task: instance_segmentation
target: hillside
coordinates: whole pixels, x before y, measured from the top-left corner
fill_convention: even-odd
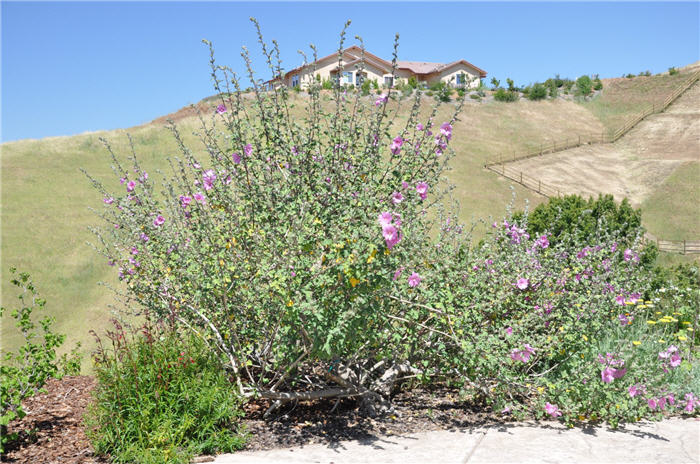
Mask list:
[[[93,344],[87,330],[104,327],[110,316],[108,306],[113,300],[112,293],[96,283],[103,280],[111,285],[117,284],[114,270],[85,243],[94,239],[87,228],[99,220],[89,209],[100,206],[101,198],[81,172],[81,168],[116,188],[119,181],[112,175],[108,155],[98,138],[107,138],[117,154],[125,160],[129,153],[127,132],[132,135],[136,153],[145,170],[157,178],[156,170],[167,168],[167,157],[179,154],[172,134],[163,125],[165,119],[175,119],[187,145],[199,151],[200,145],[192,133],[199,125],[198,118],[187,108],[174,114],[160,118],[149,124],[129,129],[6,143],[2,145],[2,270],[13,266],[31,273],[44,297],[48,300],[47,310],[57,318],[56,330],[69,334],[65,348],[80,340],[89,348]],[[545,198],[508,181],[483,168],[484,160],[500,151],[523,151],[574,133],[601,132],[605,123],[584,105],[559,99],[552,101],[533,102],[525,100],[514,103],[480,103],[469,101],[455,126],[452,147],[456,153],[448,177],[456,186],[454,196],[461,204],[461,218],[466,221],[502,216],[514,192],[516,208],[523,208],[525,200],[534,206]],[[19,341],[12,328],[2,325],[3,347],[12,348]],[[6,281],[2,282],[2,305],[12,307],[16,293]],[[300,117],[302,113],[303,95],[293,95],[294,114]],[[410,106],[404,101],[399,116],[400,120]],[[449,111],[443,109],[435,119],[440,122]],[[198,104],[205,111],[213,111],[207,102]],[[477,236],[484,233],[482,228],[477,230]]]

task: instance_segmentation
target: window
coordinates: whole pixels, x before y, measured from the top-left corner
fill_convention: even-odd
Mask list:
[[[343,81],[341,81],[345,84],[352,84],[353,82],[353,72],[349,71],[345,71],[347,72],[343,72]]]
[[[357,73],[356,71],[355,81],[355,85],[358,87],[360,87],[364,81],[367,76],[366,73],[362,73],[358,71]]]
[[[296,87],[299,86],[300,81],[299,79],[299,75],[293,75],[291,79],[291,83],[292,87]]]
[[[384,85],[387,87],[393,87],[393,76],[385,76],[384,79]]]
[[[466,77],[464,73],[460,73],[456,75],[456,85],[461,86],[465,85],[466,83]]]

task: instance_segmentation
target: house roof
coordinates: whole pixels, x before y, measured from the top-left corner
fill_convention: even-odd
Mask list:
[[[397,69],[406,69],[416,74],[430,74],[444,70],[459,64],[464,64],[474,69],[480,73],[480,77],[486,77],[487,72],[462,59],[447,64],[413,61],[397,61]],[[344,59],[350,59],[342,64],[344,69],[347,66],[361,61],[363,49],[355,44],[341,51]],[[365,61],[385,70],[390,71],[392,67],[392,63],[364,50],[364,55]],[[330,59],[338,60],[338,53],[335,52],[331,54],[318,59],[314,62],[305,64],[292,69],[284,74],[284,77],[297,73],[303,69],[326,61]],[[266,82],[269,83],[280,79],[280,75]]]
[[[416,62],[418,61],[398,61],[396,66],[400,69],[406,69],[416,74],[430,74],[443,71],[444,70],[455,66],[459,64],[464,64],[476,70],[480,75],[481,78],[486,77],[487,72],[462,59],[448,63]]]

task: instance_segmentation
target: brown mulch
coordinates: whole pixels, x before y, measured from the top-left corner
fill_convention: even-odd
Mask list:
[[[92,463],[103,462],[93,456],[92,449],[85,435],[82,420],[83,414],[91,398],[91,392],[95,385],[95,378],[87,376],[65,376],[62,380],[50,379],[45,386],[47,393],[43,393],[27,399],[22,403],[27,416],[20,420],[11,422],[8,428],[8,433],[19,432],[19,439],[9,445],[6,453],[2,457],[2,462],[27,463]]]
[[[395,395],[392,400],[395,411],[382,417],[372,418],[363,413],[357,400],[349,399],[309,402],[289,403],[279,409],[268,419],[262,418],[270,403],[264,400],[252,401],[245,406],[246,417],[244,421],[249,437],[246,450],[258,450],[315,443],[328,443],[340,440],[370,438],[382,435],[402,434],[442,429],[446,430],[504,421],[502,417],[460,398],[456,391],[440,387],[428,389],[415,389]],[[20,431],[20,438],[9,446],[7,454],[2,457],[2,462],[27,463],[104,463],[108,461],[95,456],[85,435],[82,416],[91,399],[91,392],[95,385],[95,378],[87,376],[68,376],[60,380],[51,379],[46,386],[47,392],[28,399],[24,403],[27,416],[10,424],[8,432]]]

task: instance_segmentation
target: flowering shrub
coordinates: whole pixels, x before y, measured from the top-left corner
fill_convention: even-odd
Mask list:
[[[690,382],[697,372],[688,343],[677,337],[678,354],[656,346],[656,340],[669,338],[664,324],[648,323],[654,297],[651,275],[640,263],[640,242],[635,234],[620,242],[606,230],[589,237],[564,229],[555,237],[550,229],[529,234],[527,215],[494,224],[492,237],[475,248],[452,212],[442,206],[441,176],[451,155],[452,125],[463,103],[461,99],[450,121],[434,121],[437,105],[429,118],[419,119],[422,92],[418,90],[406,119],[393,118],[397,107],[391,88],[367,101],[357,91],[352,98],[336,83],[329,103],[320,98],[321,83],[309,82],[305,120],[291,118],[288,89],[282,85],[268,92],[255,85],[253,105],[243,104],[238,78],[228,68],[215,65],[212,52],[212,77],[221,102],[202,118],[201,148],[187,148],[172,125],[182,156],[171,160],[172,172],[160,194],[136,160],[128,170],[111,154],[120,184],[116,189],[92,180],[104,196],[104,227],[96,229],[105,261],[119,273],[131,301],[193,330],[224,355],[240,393],[282,401],[338,396],[361,396],[369,408],[382,404],[405,373],[419,381],[441,380],[461,385],[489,404],[515,414],[531,412],[572,421],[580,417],[631,420],[652,412],[647,400],[674,397],[699,392]],[[274,76],[282,74],[276,46],[270,51],[260,36],[261,47]],[[245,50],[250,80],[256,82]],[[689,353],[677,365],[681,351]]]
[[[429,234],[433,220],[428,213],[442,197],[437,185],[448,160],[453,121],[461,108],[461,101],[450,120],[434,121],[438,101],[430,117],[418,121],[422,92],[418,91],[405,124],[397,125],[391,88],[367,105],[358,92],[352,101],[336,84],[330,106],[320,100],[321,84],[313,80],[308,88],[307,117],[303,122],[289,116],[288,88],[281,86],[266,92],[256,84],[254,104],[247,107],[241,97],[238,79],[228,68],[215,65],[212,52],[212,77],[221,102],[202,118],[201,149],[184,147],[175,126],[171,128],[181,147],[181,158],[171,160],[173,174],[164,181],[163,195],[156,194],[153,182],[134,160],[133,168],[125,169],[113,153],[114,169],[121,182],[115,190],[94,179],[94,185],[104,194],[103,227],[96,230],[106,262],[118,272],[132,301],[162,317],[172,317],[201,334],[226,356],[240,391],[281,399],[299,398],[339,393],[324,387],[341,384],[345,396],[387,390],[400,370],[421,358],[424,333],[415,325],[420,316],[402,301],[420,288],[427,256],[437,254]],[[274,75],[280,75],[276,46],[271,52],[260,37],[263,52]],[[282,387],[305,393],[278,392]],[[251,80],[256,81],[245,52]]]
[[[651,272],[641,265],[638,252],[643,243],[633,241],[629,248],[618,246],[614,231],[601,232],[598,243],[583,242],[565,232],[553,246],[546,231],[537,237],[528,233],[527,214],[520,223],[493,223],[493,235],[469,255],[458,244],[454,248],[454,258],[431,267],[421,288],[420,303],[432,306],[447,317],[439,328],[448,334],[445,352],[431,362],[433,374],[460,373],[452,377],[495,408],[514,414],[533,412],[539,416],[563,417],[568,422],[603,419],[615,424],[621,420],[632,421],[671,409],[692,414],[699,384],[700,367],[694,357],[693,342],[689,336],[698,317],[697,304],[693,311],[679,312],[674,291],[666,289],[661,294],[653,289]],[[692,395],[692,401],[678,402],[687,395]],[[450,225],[445,225],[442,232],[449,233]]]

